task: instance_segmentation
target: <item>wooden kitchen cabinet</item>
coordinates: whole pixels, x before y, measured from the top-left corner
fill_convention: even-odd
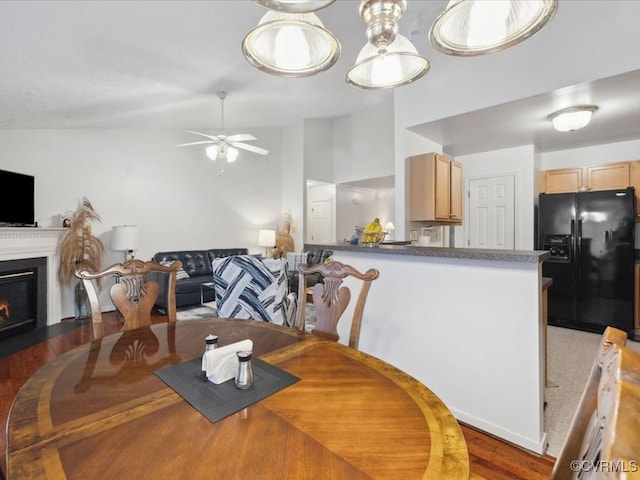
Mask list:
[[[593,191],[626,188],[631,185],[631,173],[630,162],[623,162],[595,166],[591,166],[576,168],[569,168],[549,170],[543,171],[539,182],[540,188],[540,193],[566,193],[584,191]]]
[[[540,193],[563,193],[578,192],[583,183],[583,168],[567,168],[565,169],[548,170],[543,172],[544,178],[544,190]]]
[[[462,165],[449,157],[436,153],[430,153],[409,157],[409,221],[433,221],[441,223],[460,223],[462,219],[463,175]]]

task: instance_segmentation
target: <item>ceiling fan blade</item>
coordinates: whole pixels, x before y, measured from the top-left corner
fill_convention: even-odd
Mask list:
[[[239,142],[233,142],[230,144],[234,147],[255,153],[262,155],[265,155],[269,153],[269,151],[265,149],[252,145]]]
[[[246,133],[244,134],[240,134],[232,135],[227,137],[227,141],[234,142],[239,141],[237,142],[250,141],[257,140],[257,138],[250,134]]]
[[[207,144],[217,143],[217,142],[210,140],[205,140],[207,141],[202,141],[186,143],[177,145],[174,146],[178,147],[181,147],[194,145]]]
[[[210,135],[198,132],[192,131],[186,131],[186,132],[201,136],[208,138],[212,140],[217,140],[217,137],[215,136]]]

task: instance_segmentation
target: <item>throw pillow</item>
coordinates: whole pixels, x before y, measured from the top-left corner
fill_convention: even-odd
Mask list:
[[[291,315],[290,301],[287,297],[288,290],[287,273],[287,265],[285,259],[261,259],[248,255],[238,256],[214,259],[212,263],[218,316],[224,318],[236,318],[260,320],[286,326],[291,323],[287,314]]]
[[[176,273],[176,278],[177,280],[181,279],[190,278],[190,276],[181,266]],[[172,261],[163,261],[165,262],[160,262],[161,265],[167,267],[171,266],[174,262]]]
[[[308,253],[300,253],[288,252],[287,255],[287,262],[289,267],[289,271],[298,271],[298,264],[307,264]]]

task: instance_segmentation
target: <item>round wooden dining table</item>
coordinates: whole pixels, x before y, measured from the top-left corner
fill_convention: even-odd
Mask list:
[[[207,319],[155,325],[107,336],[61,355],[35,373],[18,392],[11,409],[7,426],[7,480],[28,479],[282,479],[351,479],[368,478],[468,480],[469,462],[466,444],[459,425],[444,403],[423,384],[391,365],[355,349],[291,329],[257,321],[228,319]],[[213,423],[153,372],[202,357],[206,334],[218,335],[220,346],[251,338],[255,357],[297,377],[299,381]]]

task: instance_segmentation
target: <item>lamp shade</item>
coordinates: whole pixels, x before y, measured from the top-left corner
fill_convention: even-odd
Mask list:
[[[557,0],[450,0],[444,12],[434,22],[429,33],[430,42],[439,50],[447,54],[459,56],[471,56],[496,52],[512,46],[535,34],[552,18],[557,9]]]
[[[276,234],[275,230],[259,230],[258,241],[258,246],[269,247],[274,247],[276,244]]]
[[[358,56],[355,64],[347,73],[345,79],[350,85],[365,89],[382,89],[398,87],[414,81],[426,74],[430,67],[429,61],[420,55],[410,41],[399,33],[393,42],[384,50],[380,50],[371,43],[367,43]]]
[[[332,3],[336,0],[252,0],[253,2],[266,8],[283,12],[294,13],[309,13],[324,8]]]
[[[598,110],[598,106],[588,105],[576,106],[563,109],[552,113],[548,118],[552,123],[556,130],[562,132],[569,132],[578,130],[587,126],[594,112]]]
[[[395,230],[395,228],[394,224],[390,221],[385,224],[384,230],[388,232],[391,232]]]
[[[110,245],[111,250],[118,251],[125,251],[134,250],[137,248],[138,240],[138,226],[133,226],[124,225],[122,226],[113,226]]]
[[[289,14],[271,10],[262,17],[258,26],[250,31],[245,37],[242,44],[242,50],[245,57],[252,65],[263,71],[274,75],[286,77],[301,77],[313,75],[329,68],[338,60],[340,53],[340,46],[336,38],[323,25],[319,18],[314,13],[298,14]]]

